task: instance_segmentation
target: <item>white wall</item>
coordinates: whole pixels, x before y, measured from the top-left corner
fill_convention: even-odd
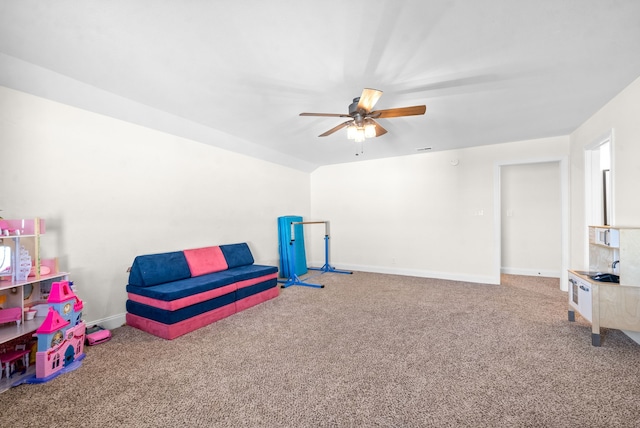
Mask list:
[[[561,277],[562,257],[562,218],[560,162],[542,162],[519,165],[506,165],[501,167],[501,190],[502,248],[502,272],[511,274],[556,277]]]
[[[314,220],[329,220],[331,224],[331,263],[338,268],[393,273],[491,283],[498,283],[500,260],[499,223],[495,210],[497,174],[499,164],[536,161],[545,158],[560,158],[568,154],[568,136],[471,148],[321,167],[311,174],[311,213]],[[308,258],[314,264],[323,262],[322,230],[310,236],[308,229],[304,237],[308,240]]]
[[[125,311],[127,270],[136,255],[237,242],[248,242],[258,263],[278,265],[277,216],[295,213],[305,216],[309,213],[309,174],[259,160],[50,101],[0,86],[0,207],[4,218],[43,217],[47,222],[47,232],[41,241],[44,258],[59,257],[62,269],[68,270],[85,305],[85,319],[90,322],[102,320],[122,320]]]
[[[570,135],[571,147],[571,234],[571,266],[577,269],[588,268],[585,250],[587,239],[587,226],[584,215],[585,203],[585,183],[584,152],[586,147],[592,144],[605,134],[613,130],[612,161],[613,202],[615,209],[615,217],[612,224],[620,226],[640,226],[640,199],[638,195],[638,185],[640,178],[640,77],[614,98]]]

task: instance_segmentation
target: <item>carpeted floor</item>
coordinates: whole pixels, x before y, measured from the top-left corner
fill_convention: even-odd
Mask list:
[[[601,348],[591,347],[590,326],[579,315],[574,323],[567,322],[567,295],[559,290],[557,279],[505,276],[501,286],[356,272],[352,275],[324,274],[320,280],[327,286],[322,290],[295,286],[283,290],[277,298],[172,341],[166,341],[126,326],[116,329],[110,342],[87,349],[87,356],[80,368],[42,385],[21,385],[0,394],[0,425],[10,427],[184,427],[640,427],[640,346],[617,330],[606,330]]]

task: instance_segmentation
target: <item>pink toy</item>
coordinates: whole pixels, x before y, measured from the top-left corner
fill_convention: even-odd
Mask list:
[[[40,266],[40,275],[47,275],[51,273],[51,268],[43,265],[44,266]],[[32,267],[28,276],[31,277],[32,277],[36,276],[36,271],[35,266],[32,266]]]
[[[45,221],[42,219],[37,219],[38,223],[36,225],[36,220],[32,219],[2,219],[0,222],[0,229],[2,230],[2,234],[7,236],[12,235],[34,235],[37,229],[40,234],[45,233]]]
[[[4,366],[4,371],[7,378],[11,377],[12,373],[11,372],[12,367],[18,360],[22,359],[23,364],[26,370],[29,364],[29,356],[30,350],[26,349],[24,345],[18,345],[15,351],[11,351],[0,355],[0,361]]]
[[[18,307],[13,308],[0,309],[0,323],[6,323],[16,321],[20,325],[22,318],[22,309]]]
[[[35,379],[28,379],[26,383],[36,383],[45,382],[61,374],[78,367],[85,356],[84,350],[85,334],[85,324],[81,319],[83,303],[75,294],[71,288],[69,281],[53,282],[48,300],[49,308],[45,319],[40,327],[36,331],[38,342],[38,350],[36,354],[36,374]]]
[[[8,221],[4,220],[0,220],[0,234],[8,236],[8,235],[12,233],[15,229],[12,229]]]
[[[109,341],[111,338],[111,332],[108,330],[98,326],[95,326],[87,328],[86,333],[86,343],[91,346],[100,344]]]

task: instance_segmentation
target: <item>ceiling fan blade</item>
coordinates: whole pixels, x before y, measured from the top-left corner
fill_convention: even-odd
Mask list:
[[[384,128],[377,122],[372,119],[370,119],[375,125],[376,133],[376,137],[378,137],[387,133],[388,131]]]
[[[322,113],[301,113],[298,115],[303,116],[310,116],[329,117],[350,117],[350,116],[346,114],[342,114]]]
[[[373,111],[367,115],[373,118],[389,118],[407,116],[418,115],[422,115],[426,112],[426,108],[425,104],[420,106],[416,106],[400,108],[397,108],[382,110]]]
[[[370,112],[381,96],[382,96],[383,92],[375,89],[365,88],[362,93],[359,100],[357,108],[366,112]]]
[[[327,131],[320,135],[318,136],[320,137],[324,137],[330,135],[335,132],[347,126],[354,122],[351,120],[349,120]]]

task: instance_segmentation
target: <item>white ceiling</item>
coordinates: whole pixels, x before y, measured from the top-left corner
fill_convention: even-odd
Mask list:
[[[307,171],[322,165],[419,153],[416,149],[428,147],[435,151],[569,134],[640,75],[640,0],[422,0],[410,1],[388,0],[270,0],[3,0],[0,4],[0,85],[6,86]],[[390,133],[364,142],[364,155],[355,158],[355,143],[346,139],[346,129],[324,138],[316,136],[345,120],[340,118],[299,117],[300,112],[346,113],[353,98],[359,96],[364,86],[385,91],[376,108],[381,109],[427,104],[426,115],[379,120]]]

